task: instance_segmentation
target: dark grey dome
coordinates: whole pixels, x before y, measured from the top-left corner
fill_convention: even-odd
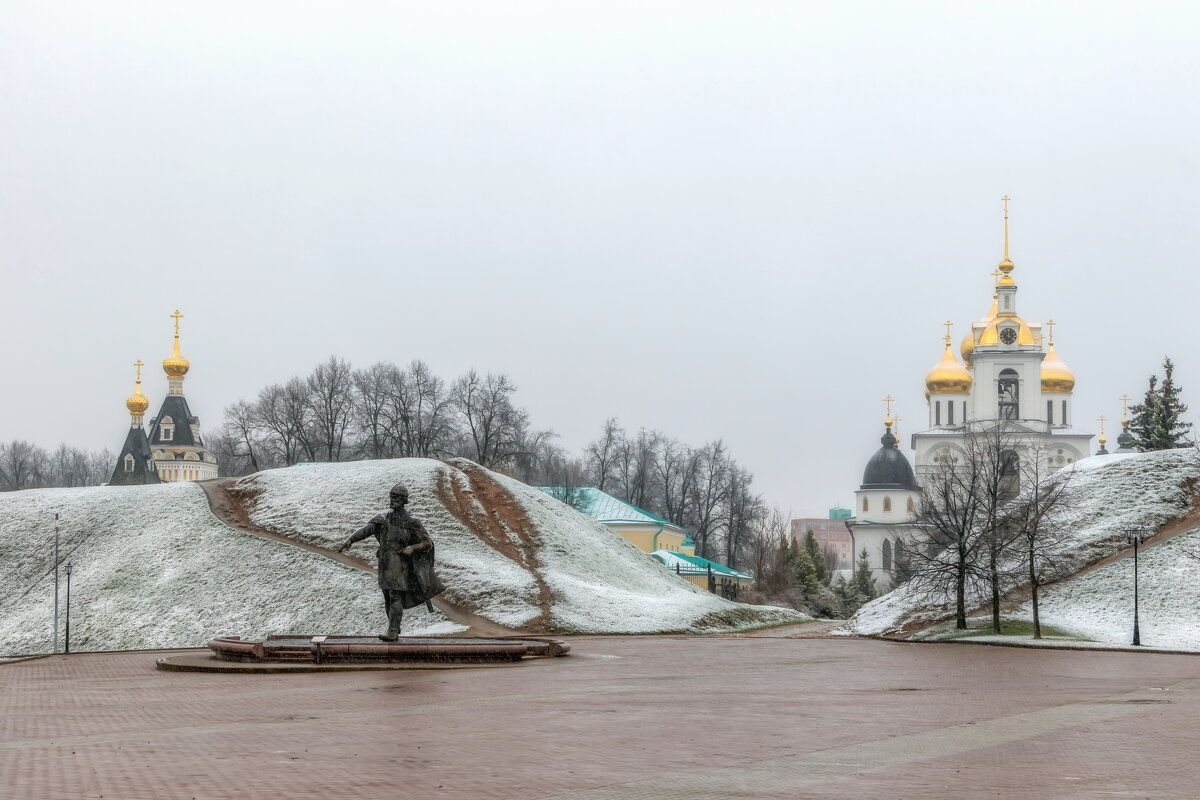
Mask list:
[[[862,490],[883,489],[890,489],[916,491],[917,487],[913,470],[907,458],[897,447],[897,442],[889,427],[880,441],[882,445],[869,461],[863,474]]]

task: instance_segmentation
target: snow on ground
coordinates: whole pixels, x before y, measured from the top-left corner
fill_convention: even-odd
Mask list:
[[[231,529],[213,517],[201,487],[188,483],[153,486],[33,490],[0,494],[0,655],[49,651],[52,637],[54,513],[60,514],[62,560],[73,562],[71,633],[72,649],[89,650],[203,646],[213,636],[225,634],[258,637],[273,633],[347,632],[369,634],[378,632],[385,623],[375,577],[304,550]],[[405,620],[405,633],[441,633],[463,630],[438,613],[431,615],[422,608],[410,611]],[[65,613],[65,575],[60,588]]]
[[[1145,646],[1171,649],[1200,650],[1200,531],[1199,527],[1156,546],[1142,549],[1138,561],[1138,594],[1141,643]],[[1119,560],[1043,590],[1039,595],[1040,616],[1043,623],[1092,641],[1112,645],[1127,645],[1131,642],[1133,622],[1133,559]],[[1032,621],[1032,606],[1027,602],[1006,616]]]
[[[532,487],[465,462],[444,462],[426,459],[399,459],[335,464],[317,464],[262,472],[243,480],[238,487],[254,498],[251,519],[259,525],[313,544],[334,546],[386,505],[389,488],[399,481],[409,488],[411,513],[420,518],[436,544],[437,569],[447,587],[447,599],[504,626],[538,625],[544,598],[551,604],[541,626],[560,632],[635,632],[714,631],[804,621],[807,617],[791,610],[731,603],[683,581],[606,527]],[[480,473],[503,489],[534,533],[528,543],[509,521],[502,524],[505,540],[499,545],[519,553],[523,563],[490,543],[484,524],[489,513],[494,521],[502,501],[477,490],[469,476]],[[466,524],[448,509],[439,495],[453,484],[473,513]],[[370,558],[370,547],[364,542],[351,551]]]
[[[1069,578],[1059,585],[1043,589],[1041,606],[1045,623],[1101,641],[1116,641],[1117,618],[1125,612],[1128,626],[1133,602],[1124,610],[1116,576],[1132,569],[1124,560],[1075,578],[1069,577],[1087,565],[1128,548],[1124,531],[1135,526],[1154,530],[1185,515],[1193,504],[1200,475],[1200,458],[1193,449],[1090,457],[1057,474],[1048,480],[1071,480],[1061,509],[1053,515],[1055,569],[1048,579]],[[846,625],[850,632],[866,635],[892,635],[904,628],[914,629],[933,624],[953,615],[952,601],[930,597],[906,584],[863,607]],[[1189,597],[1194,587],[1181,581],[1193,567],[1170,554],[1179,538],[1143,551],[1145,556],[1163,549],[1162,565],[1175,564],[1161,574],[1162,591]],[[1162,647],[1188,647],[1193,635],[1189,624],[1172,633],[1162,628]],[[1200,613],[1200,601],[1180,607]],[[986,600],[981,594],[975,594],[975,606]],[[1054,619],[1047,615],[1052,606]]]

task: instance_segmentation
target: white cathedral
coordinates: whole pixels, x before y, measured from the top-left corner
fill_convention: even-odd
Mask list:
[[[880,591],[889,589],[897,542],[919,534],[911,524],[919,497],[919,479],[940,464],[958,462],[966,453],[965,437],[1004,424],[1013,438],[1017,458],[1037,456],[1047,459],[1047,471],[1055,471],[1088,456],[1092,434],[1074,428],[1072,400],[1076,377],[1055,353],[1052,321],[1048,322],[1044,347],[1041,322],[1027,322],[1018,312],[1017,287],[1008,250],[1008,198],[1004,198],[1004,259],[999,263],[991,310],[981,319],[972,323],[960,346],[961,362],[952,349],[948,323],[943,356],[926,377],[927,429],[911,434],[911,446],[915,453],[915,471],[898,447],[889,406],[881,447],[869,461],[855,499],[855,516],[850,522],[856,555],[865,549]],[[1106,453],[1104,434],[1100,435],[1100,454]]]

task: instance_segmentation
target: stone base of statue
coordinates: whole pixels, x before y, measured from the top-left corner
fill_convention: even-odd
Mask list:
[[[216,638],[208,643],[210,654],[179,654],[160,659],[157,663],[159,669],[171,671],[257,672],[330,671],[346,669],[429,668],[512,664],[531,659],[562,656],[569,652],[569,645],[559,640],[535,637],[401,637],[395,641],[382,641],[376,637],[320,635],[274,635],[260,641],[247,640],[234,636]]]

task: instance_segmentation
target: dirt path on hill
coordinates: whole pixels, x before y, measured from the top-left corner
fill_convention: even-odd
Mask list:
[[[552,594],[541,574],[542,566],[537,554],[540,543],[536,528],[509,492],[482,467],[467,461],[447,462],[447,466],[466,476],[469,486],[463,488],[449,471],[439,473],[436,492],[439,499],[448,511],[483,542],[530,573],[537,587],[539,614],[525,625],[530,632],[552,632]]]
[[[373,574],[377,573],[376,567],[364,559],[334,550],[303,542],[255,524],[250,520],[250,505],[255,497],[251,492],[230,492],[231,487],[238,481],[232,478],[217,479],[196,482],[204,491],[210,508],[219,521],[237,530],[311,552],[340,563]],[[502,636],[516,632],[449,602],[440,597],[434,597],[432,602],[449,620],[469,627],[469,634],[485,636]]]
[[[1200,526],[1200,495],[1195,495],[1192,501],[1192,508],[1182,516],[1162,526],[1138,547],[1143,551],[1161,545]],[[1116,562],[1133,558],[1133,547],[1128,547],[1089,563],[1073,573],[1039,585],[1039,594],[1063,582],[1070,581]],[[1032,588],[1026,585],[1013,591],[1002,603],[1002,609],[1013,610],[1032,598]],[[885,638],[906,638],[953,618],[953,611],[935,622],[923,622],[905,627],[897,634]],[[991,614],[991,602],[967,611],[968,617],[983,613]]]

